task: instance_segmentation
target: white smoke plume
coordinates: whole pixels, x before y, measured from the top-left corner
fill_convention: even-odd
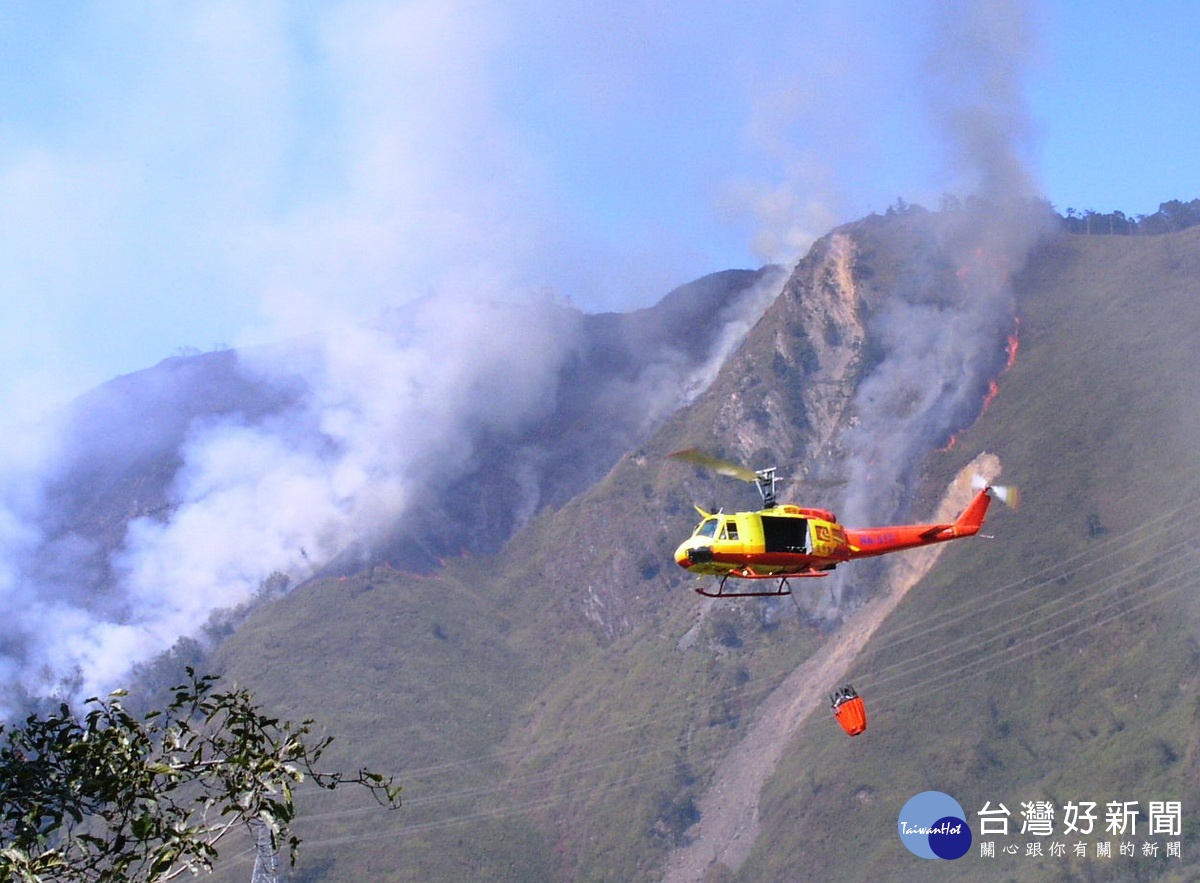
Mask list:
[[[178,453],[182,463],[168,492],[167,511],[134,518],[111,566],[115,585],[104,595],[82,591],[83,575],[74,568],[87,558],[79,536],[66,533],[57,538],[58,573],[21,571],[40,546],[43,562],[50,537],[38,535],[35,525],[51,523],[26,497],[23,514],[4,509],[0,527],[5,566],[0,587],[9,614],[0,630],[0,662],[6,683],[36,694],[52,691],[73,678],[81,678],[81,694],[112,688],[132,664],[170,647],[180,636],[195,635],[213,611],[247,602],[265,577],[276,571],[301,580],[352,541],[395,518],[406,506],[412,481],[437,469],[454,476],[471,455],[470,431],[476,426],[502,432],[528,423],[553,405],[558,364],[575,341],[578,314],[551,306],[522,310],[520,324],[513,323],[512,307],[442,298],[407,306],[402,328],[352,326],[296,345],[252,352],[245,369],[281,386],[302,371],[305,394],[290,407],[257,423],[237,417],[196,421]]]
[[[1018,0],[976,0],[970,3],[936,3],[936,26],[924,71],[929,111],[941,134],[948,161],[948,193],[960,193],[936,219],[936,252],[922,257],[926,265],[907,268],[902,289],[894,292],[873,320],[872,333],[883,356],[861,383],[852,408],[859,421],[842,439],[851,483],[843,513],[849,523],[884,523],[903,514],[919,466],[932,450],[977,416],[989,384],[1006,364],[1005,340],[1015,331],[1015,304],[1009,278],[1021,268],[1047,221],[1048,212],[1038,206],[1029,157],[1032,127],[1022,91],[1033,47],[1028,8]]]
[[[744,114],[742,94],[724,64],[761,70],[759,13],[714,8],[703,15],[639,1],[615,16],[607,5],[337,0],[320,4],[182,2],[151,12],[89,1],[47,13],[0,15],[21,76],[8,85],[0,111],[8,137],[0,148],[0,254],[3,258],[0,400],[8,417],[21,402],[64,401],[117,372],[133,372],[182,344],[236,343],[252,385],[274,385],[280,400],[251,415],[235,408],[190,424],[169,418],[183,407],[166,387],[140,408],[91,399],[127,429],[115,438],[93,429],[74,451],[53,433],[25,445],[7,424],[0,447],[0,597],[10,614],[0,626],[0,676],[15,689],[43,693],[77,676],[81,692],[104,690],[126,665],[199,628],[212,608],[242,603],[273,570],[301,578],[333,551],[405,507],[430,473],[461,474],[479,455],[472,432],[504,437],[535,420],[553,400],[558,367],[575,342],[577,316],[535,303],[520,324],[500,320],[494,301],[527,299],[529,291],[552,289],[592,310],[645,304],[680,279],[748,262],[744,246],[715,246],[714,184],[732,164],[709,154]],[[689,357],[655,363],[603,391],[645,422],[704,386],[714,367]],[[128,462],[175,479],[164,500],[134,468],[111,477],[85,470],[80,489],[64,487],[69,464]],[[694,26],[717,16],[724,34],[745,28],[721,66]],[[521,518],[538,505],[536,452],[523,464]],[[62,521],[63,497],[89,499],[83,526]],[[134,520],[125,536],[99,510],[115,499]],[[292,350],[247,347],[320,331]],[[678,105],[686,118],[663,124],[663,104]],[[361,323],[386,307],[394,309],[382,326]]]
[[[294,586],[351,547],[368,547],[413,505],[415,493],[450,485],[475,466],[479,437],[522,439],[558,406],[563,370],[589,346],[585,315],[548,300],[517,305],[444,295],[407,304],[373,324],[350,324],[330,333],[248,351],[238,356],[239,374],[255,389],[275,390],[270,407],[244,403],[224,414],[204,413],[181,425],[188,388],[148,390],[129,427],[113,425],[122,412],[103,401],[101,432],[117,430],[124,444],[145,449],[133,468],[92,431],[85,435],[88,450],[7,482],[0,513],[0,594],[9,613],[0,626],[0,712],[21,695],[96,695],[121,684],[132,667],[201,632],[214,613],[249,603],[271,575],[283,575]],[[613,437],[623,447],[707,386],[728,353],[777,294],[781,273],[745,274],[755,284],[733,292],[714,283],[707,299],[721,298],[722,308],[706,314],[712,331],[704,352],[689,355],[661,341],[617,340],[640,351],[620,377],[600,380],[598,400],[586,404],[598,415],[628,415],[628,425]],[[106,506],[75,504],[69,513],[54,510],[74,492],[61,486],[64,473],[75,484],[145,483],[154,469],[174,469],[166,500],[130,521],[111,558],[87,524],[71,524],[96,508],[111,521]],[[530,450],[524,482],[530,499],[516,504],[528,518],[538,505],[537,452]],[[206,392],[218,397],[238,394],[217,388]],[[145,383],[153,384],[161,366],[147,373]],[[674,306],[694,310],[687,295]],[[687,311],[656,320],[669,325]],[[645,322],[627,325],[649,336]],[[534,437],[529,446],[554,444]]]

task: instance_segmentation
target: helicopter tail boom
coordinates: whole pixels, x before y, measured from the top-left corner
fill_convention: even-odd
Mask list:
[[[976,535],[982,527],[991,499],[988,487],[979,491],[956,521],[949,523],[899,526],[884,528],[849,529],[847,534],[854,557],[866,557]]]

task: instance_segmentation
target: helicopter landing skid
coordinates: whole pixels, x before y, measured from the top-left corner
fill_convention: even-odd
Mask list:
[[[790,578],[808,578],[825,577],[829,573],[820,571],[814,571],[790,574],[780,577],[734,573],[726,574],[721,577],[715,592],[703,586],[696,587],[695,591],[703,596],[713,598],[752,597],[778,597],[792,594],[789,582]],[[778,586],[773,591],[748,591],[734,590],[726,591],[726,584],[731,576],[746,579],[760,580],[765,579],[778,579]]]

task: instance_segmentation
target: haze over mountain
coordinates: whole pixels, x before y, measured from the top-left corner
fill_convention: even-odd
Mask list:
[[[713,318],[713,305],[690,306],[669,327],[635,316],[624,322],[629,356],[596,344],[610,335],[598,318],[582,331],[578,315],[547,303],[526,305],[520,318],[493,303],[452,294],[424,299],[369,323],[351,324],[320,338],[237,355],[242,396],[206,404],[208,392],[157,428],[130,422],[121,409],[95,397],[37,470],[16,469],[5,481],[0,588],[21,613],[1,631],[0,669],[17,692],[101,692],[134,664],[193,634],[213,611],[243,605],[261,587],[268,595],[326,568],[343,574],[374,558],[394,557],[395,566],[421,569],[458,550],[489,551],[545,503],[558,504],[603,472],[603,466],[701,388],[760,305]],[[946,261],[913,272],[939,274],[956,267],[971,275],[957,295],[953,334],[930,337],[930,320],[946,315],[943,305],[927,302],[923,279],[903,280],[879,307],[877,356],[889,360],[887,386],[874,386],[870,374],[852,410],[862,425],[826,439],[854,469],[867,469],[888,488],[881,494],[847,497],[851,516],[899,512],[920,446],[971,411],[1002,354],[986,340],[1011,333],[1012,308],[1004,267],[1019,265],[1038,225],[1024,217],[1034,191],[1024,158],[1029,133],[1019,87],[1029,38],[1024,14],[981,7],[940,11],[929,44],[925,96],[955,182],[991,203],[987,213],[954,212],[937,234]],[[78,446],[99,451],[114,445],[127,473],[131,457],[155,477],[123,483],[131,492],[121,511],[97,514],[94,500],[110,498],[87,475],[94,463]],[[172,389],[206,384],[205,371],[231,371],[231,364],[211,355],[205,369],[188,366],[150,378],[155,413],[172,412]],[[947,368],[967,374],[960,387],[931,390],[921,374]],[[529,441],[537,430],[562,444],[557,454]],[[968,266],[968,254],[981,247],[999,263]],[[677,342],[670,350],[651,347],[660,327]],[[854,345],[826,341],[856,361]],[[467,490],[485,502],[463,510]],[[854,474],[850,487],[861,488],[867,474]],[[839,333],[813,326],[809,337]],[[407,525],[395,520],[403,512],[415,513]],[[88,426],[89,408],[103,428]],[[129,439],[125,426],[148,437]]]

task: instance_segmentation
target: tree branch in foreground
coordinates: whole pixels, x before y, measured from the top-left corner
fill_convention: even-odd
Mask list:
[[[326,790],[352,784],[366,788],[381,805],[398,807],[400,790],[392,777],[362,769],[354,775],[320,770],[317,766],[332,737],[313,739],[312,720],[297,724],[265,716],[245,689],[217,692],[215,676],[198,676],[188,668],[189,683],[176,687],[171,705],[138,718],[123,709],[121,691],[104,700],[89,699],[92,709],[79,719],[64,703],[55,714],[28,717],[22,727],[0,728],[0,883],[53,880],[86,883],[171,880],[183,873],[210,869],[217,857],[217,844],[233,830],[253,824],[267,825],[276,843],[286,842],[293,862],[299,841],[289,830],[295,817],[294,788],[307,778]]]

